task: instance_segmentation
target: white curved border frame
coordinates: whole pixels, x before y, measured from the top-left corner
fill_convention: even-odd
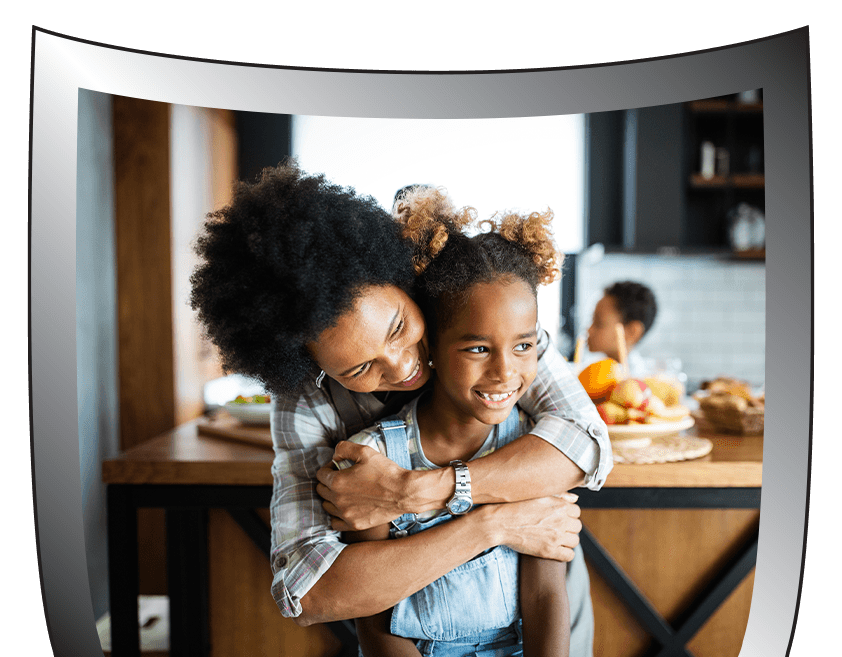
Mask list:
[[[741,656],[764,657],[789,653],[798,608],[806,533],[812,422],[813,288],[813,237],[808,28],[728,47],[637,62],[566,68],[500,72],[439,73],[351,71],[287,68],[205,61],[140,52],[81,41],[35,28],[33,36],[30,191],[30,399],[51,399],[51,403],[30,407],[34,498],[41,579],[49,632],[55,655],[101,655],[89,600],[80,486],[75,347],[75,225],[77,101],[79,88],[184,105],[294,114],[403,118],[485,118],[581,113],[672,103],[763,87],[764,95],[767,250],[766,394],[768,398],[759,547],[752,605]]]

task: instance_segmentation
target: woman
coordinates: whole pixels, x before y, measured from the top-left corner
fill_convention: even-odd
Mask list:
[[[271,427],[275,449],[272,513],[272,592],[282,613],[306,624],[372,615],[389,607],[492,546],[507,545],[521,553],[572,562],[568,579],[571,609],[571,655],[587,654],[592,635],[592,614],[582,558],[573,559],[581,526],[574,496],[556,497],[581,484],[598,490],[611,468],[610,445],[605,428],[589,399],[542,331],[538,345],[540,369],[520,404],[537,422],[531,433],[470,465],[470,494],[477,509],[439,527],[399,540],[344,545],[338,532],[365,529],[391,521],[406,513],[442,508],[455,498],[455,473],[450,467],[424,473],[404,470],[370,448],[343,442],[346,437],[399,409],[423,388],[430,378],[424,318],[411,296],[414,275],[409,244],[400,237],[398,224],[373,201],[288,165],[266,171],[256,184],[238,184],[231,205],[210,215],[196,249],[203,261],[194,274],[192,304],[221,354],[224,368],[259,379],[276,398]],[[339,473],[323,466],[346,458],[356,465]],[[444,196],[436,212],[455,213]],[[399,202],[397,212],[412,212]],[[582,566],[578,577],[572,564]]]

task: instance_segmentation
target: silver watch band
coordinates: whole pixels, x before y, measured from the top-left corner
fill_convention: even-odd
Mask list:
[[[461,494],[470,495],[471,491],[471,485],[470,474],[467,466],[460,460],[454,460],[449,463],[454,467],[456,487],[455,488],[455,494]]]
[[[459,516],[468,513],[473,507],[473,502],[471,492],[471,485],[470,474],[467,465],[459,460],[454,460],[449,463],[454,468],[455,478],[455,490],[454,494],[448,502],[446,506],[451,515]]]

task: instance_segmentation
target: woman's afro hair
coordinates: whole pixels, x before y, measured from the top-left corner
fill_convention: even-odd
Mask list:
[[[237,182],[230,205],[208,215],[195,247],[201,262],[192,275],[191,304],[211,341],[219,348],[224,370],[256,378],[272,394],[297,394],[320,371],[306,347],[348,310],[367,286],[393,285],[409,290],[413,280],[410,245],[402,238],[395,220],[370,197],[357,196],[353,189],[333,185],[322,175],[307,175],[293,160],[274,168],[265,169],[256,183]]]
[[[559,277],[562,256],[555,247],[550,228],[553,215],[550,210],[528,214],[505,213],[479,223],[486,231],[471,237],[465,233],[477,216],[472,207],[456,210],[442,191],[430,187],[410,191],[397,205],[395,211],[396,219],[402,227],[402,235],[414,244],[413,262],[417,276],[416,285],[417,297],[427,320],[429,340],[434,341],[438,330],[445,330],[447,318],[452,318],[466,301],[469,288],[476,284],[504,279],[525,281],[535,294],[538,285],[551,283]]]

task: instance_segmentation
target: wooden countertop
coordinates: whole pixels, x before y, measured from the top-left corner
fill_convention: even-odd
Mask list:
[[[606,482],[605,487],[754,487],[762,486],[762,464],[763,436],[730,436],[694,428],[688,434],[709,438],[713,444],[712,452],[705,457],[681,462],[639,465],[635,464],[615,464]]]
[[[274,454],[270,449],[198,434],[198,421],[191,421],[102,463],[102,479],[106,483],[157,484],[257,485],[272,485],[271,466]]]
[[[271,449],[200,434],[197,420],[185,424],[102,463],[102,476],[104,483],[117,484],[272,485],[271,465],[274,455]],[[691,429],[691,434],[709,438],[713,443],[713,451],[703,458],[676,463],[650,464],[615,464],[606,483],[606,487],[760,487],[762,480],[763,436],[729,436],[715,433],[703,425]]]

